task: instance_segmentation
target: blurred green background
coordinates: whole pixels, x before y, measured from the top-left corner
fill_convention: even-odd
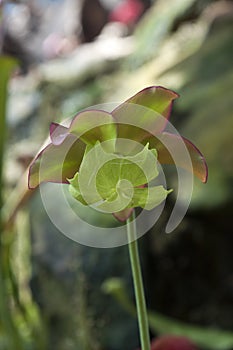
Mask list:
[[[233,201],[233,44],[233,1],[189,0],[125,1],[115,0],[0,1],[0,147],[3,179],[0,183],[2,202],[0,233],[1,237],[0,304],[0,350],[75,350],[136,350],[139,345],[137,326],[133,305],[134,300],[127,248],[101,249],[82,246],[66,238],[49,220],[38,191],[27,191],[27,167],[48,135],[49,126],[52,121],[58,122],[73,115],[83,108],[102,103],[120,103],[138,91],[150,85],[162,85],[179,93],[180,97],[174,105],[171,121],[180,133],[192,141],[204,154],[209,167],[209,181],[204,185],[195,180],[192,202],[186,217],[173,234],[165,235],[165,226],[176,197],[169,198],[162,216],[153,228],[139,240],[148,305],[150,312],[151,338],[162,334],[182,334],[193,340],[200,349],[233,349],[233,261],[232,257],[233,237],[232,205]],[[111,225],[112,217],[99,217],[97,213],[80,207],[81,214],[96,225]],[[176,174],[169,173],[171,186],[175,185]],[[50,199],[53,207],[59,206],[55,197]],[[85,226],[74,227],[70,230],[86,230]]]

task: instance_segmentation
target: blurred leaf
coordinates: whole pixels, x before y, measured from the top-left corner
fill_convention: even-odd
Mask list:
[[[156,312],[156,313],[149,311],[148,314],[148,319],[150,328],[156,333],[163,334],[168,334],[173,335],[184,336],[196,343],[198,345],[209,349],[218,350],[227,350],[233,348],[233,332],[224,331],[216,328],[210,328],[198,326],[179,321],[175,319],[168,317]],[[104,281],[102,288],[105,293],[110,294],[129,312],[136,317],[136,310],[132,302],[129,298],[123,282],[120,278],[115,278]]]
[[[167,5],[166,1],[160,0],[161,1],[156,1],[155,5],[148,11],[139,24],[135,33],[136,38],[137,42],[137,46],[135,52],[129,57],[128,61],[130,65],[134,68],[140,66],[151,58],[155,56],[155,52],[159,53],[159,48],[161,43],[167,36],[174,22],[179,16],[183,15],[186,10],[194,3],[194,0],[174,0]]]
[[[9,57],[5,56],[0,56],[0,188],[1,186],[2,165],[3,155],[3,151],[5,136],[6,113],[7,89],[8,83],[11,74],[13,70],[16,66],[16,61],[13,59]],[[0,202],[0,206],[1,208],[1,204]],[[0,201],[1,203],[1,198]]]
[[[198,345],[210,349],[219,350],[224,350],[233,348],[233,332],[224,331],[216,328],[206,327],[202,327],[178,321],[172,318],[163,315],[159,313],[148,312],[149,324],[152,330],[161,334],[169,334],[173,335],[184,336],[196,343]]]
[[[0,111],[1,121],[5,114],[7,95],[7,87],[8,81],[11,75],[14,68],[16,68],[17,64],[16,60],[12,58],[5,56],[0,56]]]
[[[211,207],[222,204],[229,200],[232,195],[231,185],[233,177],[233,150],[232,146],[233,132],[233,101],[232,97],[233,81],[232,59],[233,55],[232,37],[233,25],[233,13],[229,13],[229,15],[218,18],[213,24],[205,41],[200,49],[193,55],[169,71],[171,74],[175,72],[181,72],[185,76],[185,80],[180,92],[182,97],[176,105],[178,112],[185,116],[185,120],[182,120],[181,131],[188,137],[192,138],[200,149],[202,150],[207,161],[209,169],[209,180],[206,186],[202,187],[200,191],[200,185],[195,186],[194,191],[194,196],[191,205],[196,206],[207,206]]]

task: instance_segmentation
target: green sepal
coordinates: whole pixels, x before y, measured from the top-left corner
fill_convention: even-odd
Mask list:
[[[69,189],[72,196],[84,205],[95,205],[98,210],[110,213],[122,212],[134,207],[141,207],[149,210],[160,204],[172,190],[168,191],[162,186],[148,187],[144,186],[157,177],[158,173],[157,164],[157,152],[155,149],[149,150],[148,144],[137,154],[130,156],[123,156],[116,154],[106,152],[100,142],[96,142],[95,147],[87,146],[85,154],[78,174],[78,171],[73,178],[68,180],[70,184]]]
[[[166,198],[168,194],[172,192],[174,190],[167,190],[162,186],[153,186],[155,187],[135,188],[132,200],[131,204],[130,202],[130,207],[141,207],[147,210],[150,210],[162,203]]]
[[[73,197],[77,200],[82,204],[86,206],[88,205],[86,201],[84,199],[80,192],[78,180],[78,171],[72,179],[68,179],[69,183],[70,183],[69,187],[69,191],[72,196]]]

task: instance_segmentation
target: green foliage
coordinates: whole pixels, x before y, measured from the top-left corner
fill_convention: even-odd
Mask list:
[[[148,314],[149,325],[152,331],[156,333],[163,334],[168,334],[173,335],[184,336],[191,340],[198,345],[205,348],[215,350],[230,350],[233,346],[233,332],[225,331],[216,328],[206,327],[202,327],[190,324],[168,317],[156,312],[149,311]],[[133,315],[136,315],[136,311],[129,297],[124,285],[123,281],[119,278],[115,278],[104,281],[102,288],[105,293],[110,294],[129,312]]]
[[[231,13],[229,16],[218,18],[211,26],[208,36],[203,44],[198,51],[168,71],[167,74],[181,73],[185,78],[180,90],[182,97],[176,105],[178,113],[187,117],[181,123],[181,131],[188,137],[195,139],[198,146],[205,151],[205,155],[208,162],[210,177],[207,185],[200,188],[198,182],[195,187],[193,199],[191,205],[196,207],[200,206],[212,208],[232,200],[233,149],[232,147],[233,131],[233,103],[232,94],[233,84],[232,61],[233,54],[232,39],[233,22]]]
[[[12,239],[12,235],[13,229],[3,227],[2,216],[2,198],[3,186],[2,179],[4,148],[6,129],[6,110],[8,90],[8,83],[13,70],[17,64],[15,60],[9,57],[0,56],[0,350],[7,350],[15,349],[20,350],[41,350],[45,348],[45,335],[44,330],[41,326],[38,310],[32,301],[29,290],[25,287],[29,282],[29,257],[27,249],[29,242],[29,232],[25,225],[25,217],[20,216],[20,230],[25,235],[18,235],[16,240]],[[18,242],[22,243],[20,247],[21,251],[13,251]],[[12,257],[12,251],[17,254]],[[18,227],[13,227],[16,231]],[[17,274],[14,273],[18,269]]]
[[[194,3],[194,0],[175,0],[169,3],[169,6],[165,1],[161,0],[156,2],[150,11],[143,18],[141,22],[138,26],[136,30],[135,34],[137,41],[137,46],[135,51],[129,59],[127,63],[134,69],[142,65],[156,55],[159,55],[159,50],[162,42],[168,35],[173,25],[175,20],[184,14],[187,9]]]
[[[16,64],[17,64],[15,60],[9,57],[4,56],[0,56],[0,186],[1,188],[2,178],[2,169],[4,146],[5,137],[6,129],[5,131],[6,119],[6,108],[7,96],[8,82],[13,70],[16,66]],[[0,209],[2,205],[1,200],[1,193],[0,196]]]

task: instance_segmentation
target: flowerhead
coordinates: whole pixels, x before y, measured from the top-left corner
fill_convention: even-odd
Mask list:
[[[111,113],[101,110],[94,109],[85,110],[76,115],[71,122],[69,127],[52,123],[50,129],[51,142],[38,154],[30,165],[29,174],[29,188],[33,189],[43,182],[69,183],[70,194],[84,205],[92,205],[98,210],[114,214],[119,220],[124,221],[129,217],[134,207],[140,207],[149,210],[160,204],[172,190],[166,190],[162,185],[154,186],[150,184],[158,175],[158,164],[173,164],[193,173],[204,183],[207,179],[207,167],[204,158],[198,149],[189,141],[176,134],[168,133],[165,129],[172,107],[173,102],[178,96],[175,92],[161,87],[152,86],[141,91],[114,109]],[[171,154],[171,149],[176,153],[181,153],[180,147],[185,147],[191,159],[190,163],[185,162],[185,158],[181,156],[174,160]]]

